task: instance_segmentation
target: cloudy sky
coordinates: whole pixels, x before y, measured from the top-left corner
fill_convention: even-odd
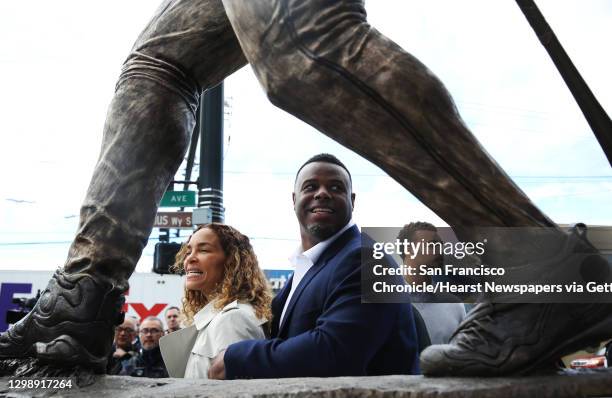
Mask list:
[[[123,60],[157,5],[152,0],[103,1],[0,1],[0,131],[3,139],[0,148],[0,270],[23,269],[51,270],[63,264],[78,221],[77,215],[99,150],[104,119]],[[612,171],[575,102],[514,1],[370,0],[367,4],[370,23],[421,60],[447,85],[469,127],[493,157],[544,212],[559,223],[582,222],[599,225],[612,225]],[[376,167],[296,119],[268,103],[248,66],[226,79],[225,191],[226,221],[251,237],[264,268],[286,267],[286,257],[298,243],[298,228],[290,201],[294,172],[305,159],[318,152],[333,152],[345,162],[353,174],[357,198],[354,218],[360,226],[397,226],[413,220],[426,220],[442,226],[444,222]],[[612,32],[612,2],[605,0],[537,0],[541,10],[604,108],[612,114],[612,53],[607,50]],[[149,272],[157,233],[155,229],[136,271]]]

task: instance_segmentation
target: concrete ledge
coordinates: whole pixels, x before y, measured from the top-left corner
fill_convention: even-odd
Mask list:
[[[551,397],[599,397],[612,396],[612,368],[598,371],[565,372],[555,375],[523,377],[491,378],[428,378],[421,376],[343,377],[337,378],[304,378],[257,380],[213,381],[176,379],[153,379],[116,376],[96,376],[94,384],[86,387],[61,390],[9,390],[8,385],[9,377],[0,378],[0,397],[118,397],[124,398],[133,397],[235,397],[284,398],[319,397],[332,398],[355,397],[407,397],[414,398],[437,397],[477,397],[481,398],[530,397],[544,398]]]

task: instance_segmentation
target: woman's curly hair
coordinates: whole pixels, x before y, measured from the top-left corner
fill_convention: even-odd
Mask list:
[[[199,226],[193,233],[205,228],[209,229],[215,233],[225,254],[226,258],[223,280],[216,291],[208,297],[201,291],[189,290],[185,288],[182,302],[185,325],[192,325],[194,315],[213,299],[217,298],[216,309],[221,309],[228,304],[236,300],[251,304],[257,317],[261,319],[271,320],[271,307],[272,295],[270,287],[264,274],[260,268],[256,256],[248,238],[233,227],[224,224],[212,223]],[[185,272],[184,265],[187,252],[187,245],[190,238],[182,246],[175,258],[175,262],[170,270],[181,274]]]

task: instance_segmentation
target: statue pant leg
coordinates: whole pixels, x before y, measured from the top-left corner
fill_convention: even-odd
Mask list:
[[[378,165],[452,226],[554,226],[552,222],[534,206],[485,151],[464,124],[443,84],[419,61],[368,24],[362,0],[329,1],[323,0],[273,0],[246,2],[239,0],[223,0],[227,12],[245,54],[272,102],[322,131],[327,135]]]
[[[158,203],[181,163],[195,122],[195,112],[200,92],[217,83],[246,63],[220,1],[208,0],[175,0],[164,2],[138,39],[123,67],[107,117],[101,152],[82,208],[79,228],[64,268],[56,273],[33,311],[19,324],[0,337],[0,358],[31,356],[54,361],[89,365],[103,372],[113,337],[113,326],[118,321],[123,292],[128,288],[128,280],[150,235]]]
[[[562,233],[549,218],[540,211],[486,152],[465,125],[445,87],[425,65],[369,25],[366,20],[366,13],[361,0],[328,1],[324,0],[267,0],[252,2],[236,0],[223,0],[227,13],[245,54],[271,101],[376,164],[405,187],[451,226],[462,241],[481,241],[486,238],[495,249],[487,251],[486,263],[509,262],[526,278],[531,276],[523,272],[525,262],[542,261],[554,254],[558,247],[583,248],[579,238]],[[549,227],[548,232],[536,231],[517,234],[483,227]],[[557,272],[558,266],[550,264],[550,273]],[[543,250],[544,245],[554,250]]]
[[[125,285],[134,268],[149,237],[159,201],[183,159],[195,121],[195,112],[201,91],[215,85],[246,63],[220,2],[209,0],[166,0],[138,39],[124,65],[107,118],[101,153],[82,208],[79,230],[70,250],[65,269],[68,273],[82,272],[99,274],[112,283]]]
[[[222,0],[244,53],[271,101],[379,166],[453,227],[460,239],[465,241],[478,239],[481,227],[551,227],[544,235],[549,247],[566,247],[568,259],[575,250],[595,251],[586,241],[575,234],[567,235],[558,229],[509,178],[485,151],[464,124],[443,84],[421,62],[370,26],[361,0],[260,0],[256,1]],[[423,370],[429,373],[501,374],[514,372],[553,361],[564,352],[612,335],[610,305],[515,304],[495,306],[481,306],[456,334],[454,347],[423,354],[428,360]],[[545,271],[553,273],[569,267],[554,249],[543,253],[528,235],[519,242],[504,242],[504,236],[497,236],[491,251],[498,259],[516,255],[514,262],[521,271],[529,270],[537,278]],[[576,325],[588,325],[588,332],[578,333]],[[539,260],[539,266],[524,267],[535,259]],[[607,278],[608,266],[604,264],[601,274]],[[557,261],[544,261],[556,254]],[[534,233],[542,240],[541,231]],[[493,355],[495,363],[487,361]]]

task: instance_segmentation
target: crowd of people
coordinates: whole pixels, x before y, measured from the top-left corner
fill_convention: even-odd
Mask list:
[[[168,377],[168,373],[160,351],[159,342],[163,336],[181,329],[180,324],[180,309],[175,306],[169,306],[164,313],[166,329],[163,321],[157,317],[151,316],[146,317],[140,322],[139,318],[132,316],[126,316],[123,323],[116,328],[111,354],[108,359],[106,373],[110,375],[119,375],[156,378]]]

